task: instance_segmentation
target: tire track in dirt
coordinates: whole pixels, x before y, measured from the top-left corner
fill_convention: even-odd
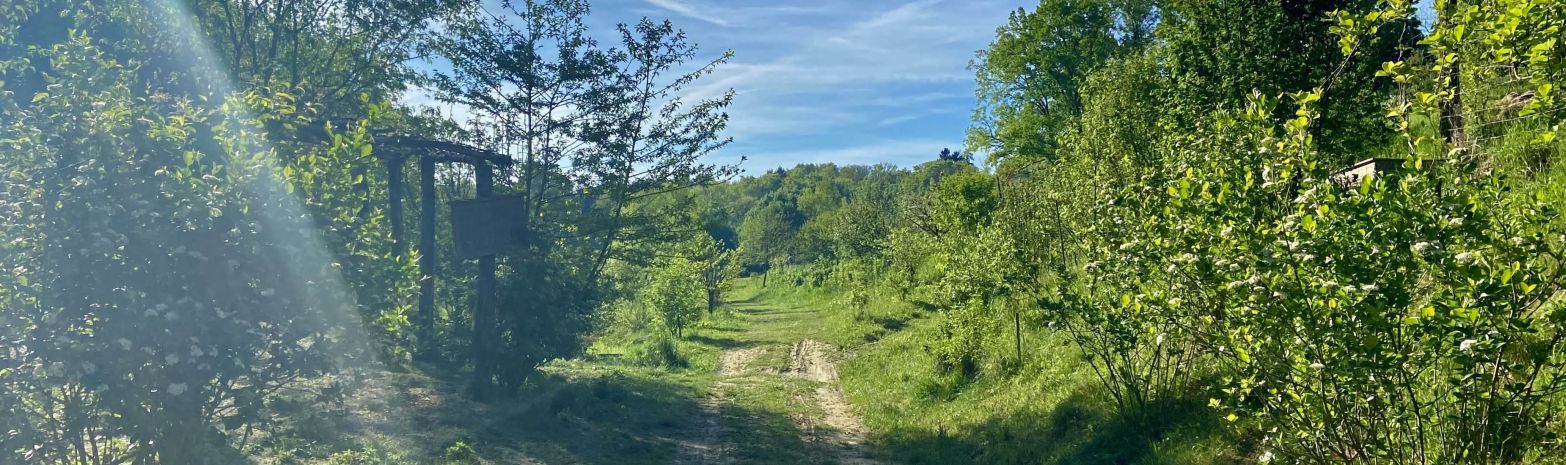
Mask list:
[[[758,348],[729,350],[722,351],[719,359],[718,374],[719,380],[715,382],[708,395],[701,400],[690,424],[690,430],[683,436],[694,439],[680,442],[680,453],[675,463],[683,465],[727,465],[735,462],[730,453],[732,446],[723,442],[725,426],[722,412],[726,391],[735,386],[727,379],[741,374],[745,369],[762,351]]]
[[[879,461],[871,458],[866,444],[867,430],[861,418],[853,412],[839,384],[836,364],[827,355],[831,349],[830,345],[807,339],[794,344],[791,348],[789,374],[818,382],[813,401],[824,414],[819,420],[807,415],[797,414],[793,416],[801,431],[805,433],[810,441],[823,447],[825,452],[839,463],[854,465],[881,465]]]

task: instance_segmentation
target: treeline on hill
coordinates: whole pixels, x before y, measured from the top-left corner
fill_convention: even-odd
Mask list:
[[[1539,463],[1558,459],[1566,385],[1566,309],[1561,301],[1566,224],[1557,213],[1566,195],[1559,86],[1566,77],[1566,3],[1524,0],[1435,2],[1433,24],[1420,24],[1410,2],[1108,1],[1044,0],[1035,10],[1016,12],[975,62],[982,97],[968,145],[990,157],[982,170],[951,154],[916,167],[807,165],[772,171],[702,192],[730,216],[718,239],[738,238],[738,266],[775,286],[824,286],[842,294],[843,312],[860,312],[872,296],[889,296],[938,313],[939,335],[923,345],[937,363],[927,369],[969,378],[1011,376],[1017,363],[1012,331],[1049,331],[1065,336],[1091,367],[1105,397],[1121,415],[1154,426],[1168,404],[1200,403],[1251,443],[1252,460],[1282,463]],[[1389,159],[1371,176],[1354,178],[1337,170],[1369,158]]]
[[[262,450],[298,451],[297,443],[262,444],[291,411],[352,429],[340,406],[367,371],[409,368],[471,374],[471,394],[482,399],[515,395],[540,362],[580,352],[595,309],[624,292],[608,274],[650,262],[656,251],[690,242],[676,192],[727,177],[734,170],[701,159],[723,145],[728,98],[681,100],[684,89],[727,58],[709,61],[669,22],[642,21],[610,31],[588,31],[583,0],[531,0],[515,2],[291,0],[98,1],[28,0],[0,4],[0,270],[0,412],[0,464],[235,464]],[[447,202],[478,195],[473,154],[496,157],[493,193],[519,200],[520,244],[498,258],[494,312],[475,312],[476,262],[454,258]],[[462,110],[459,117],[392,106],[413,87]],[[425,73],[409,66],[418,58],[445,64]],[[405,207],[393,210],[388,199],[401,196]]]

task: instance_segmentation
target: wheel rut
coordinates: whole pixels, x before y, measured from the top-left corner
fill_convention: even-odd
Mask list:
[[[761,352],[760,348],[725,350],[720,354],[718,370],[719,378],[707,395],[701,399],[693,418],[689,423],[689,429],[684,436],[692,439],[681,442],[680,453],[675,463],[683,465],[727,465],[735,463],[732,453],[732,445],[725,444],[723,439],[727,426],[722,412],[728,390],[736,388],[731,379],[743,373],[745,369]]]
[[[791,346],[789,374],[817,382],[813,403],[823,413],[819,419],[808,415],[794,415],[794,419],[806,437],[839,463],[857,465],[878,465],[882,463],[870,457],[870,452],[866,444],[867,430],[861,418],[853,411],[840,386],[836,364],[828,355],[832,350],[831,345],[807,339]]]

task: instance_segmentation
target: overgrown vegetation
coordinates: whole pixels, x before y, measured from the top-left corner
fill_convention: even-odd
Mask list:
[[[687,70],[698,51],[672,23],[648,21],[619,26],[620,42],[602,46],[586,37],[586,1],[558,0],[506,2],[501,6],[446,0],[381,3],[287,0],[170,2],[37,0],[0,5],[0,238],[0,309],[0,463],[243,463],[254,438],[288,415],[280,393],[310,388],[323,406],[338,405],[363,372],[449,364],[468,367],[470,396],[509,400],[544,361],[581,353],[595,309],[635,289],[616,289],[604,272],[611,264],[650,265],[649,258],[689,240],[690,221],[664,213],[682,208],[672,194],[726,177],[735,169],[701,160],[724,144],[727,98],[683,102],[681,93],[726,56]],[[450,219],[447,202],[476,196],[517,198],[519,231],[508,231],[513,247],[476,263],[453,257],[459,248],[437,223]],[[671,265],[654,308],[676,335],[721,291],[721,273],[700,288],[695,277],[715,256],[697,265]],[[388,104],[411,85],[426,86],[439,100],[468,107],[475,117],[461,121]],[[331,456],[331,464],[390,460],[366,449]],[[420,227],[408,228],[402,197],[418,197]],[[422,74],[410,66],[416,56],[449,64]]]
[[[692,101],[692,89],[731,55],[703,52],[669,21],[622,24],[601,44],[586,0],[240,1],[24,0],[0,8],[0,314],[0,464],[482,463],[515,451],[567,461],[674,461],[678,446],[663,434],[715,407],[750,428],[728,436],[745,461],[810,461],[795,422],[819,413],[796,402],[819,382],[773,375],[790,363],[777,348],[813,337],[860,356],[844,364],[845,387],[890,458],[917,463],[1067,463],[1528,464],[1561,462],[1566,376],[1566,234],[1562,83],[1566,83],[1566,4],[1556,0],[1278,2],[1253,0],[1048,0],[1013,14],[974,62],[978,103],[966,147],[915,167],[804,165],[731,180],[739,168],[706,161],[725,146],[731,92]],[[449,203],[481,196],[508,207],[480,223],[507,223],[502,250],[476,254],[441,228],[459,215]],[[418,412],[447,407],[434,443],[411,447],[378,435],[392,398]],[[390,104],[414,87],[464,111],[463,118]],[[710,407],[724,362],[739,406]],[[775,371],[760,376],[733,365],[741,349]]]
[[[1227,424],[1222,453],[1183,460],[1302,463],[1537,463],[1555,455],[1560,403],[1563,223],[1558,214],[1559,165],[1515,162],[1558,158],[1560,50],[1548,33],[1562,27],[1562,8],[1538,2],[1436,3],[1434,24],[1419,27],[1409,2],[1283,5],[1249,2],[1044,2],[1002,26],[996,44],[976,62],[983,97],[970,147],[991,155],[985,171],[946,156],[911,170],[809,165],[739,181],[712,195],[736,204],[748,270],[785,270],[786,283],[839,289],[835,304],[859,320],[865,288],[935,313],[936,322],[892,337],[903,349],[868,354],[922,352],[932,389],[890,397],[956,399],[966,387],[1024,384],[1041,370],[1077,366],[1092,375],[1085,399],[1103,399],[1126,428],[1158,431],[1172,408],[1210,429]],[[1368,157],[1390,159],[1371,175],[1356,177],[1338,170]],[[1082,364],[1059,360],[1023,343],[1041,338],[1048,350],[1076,352]],[[1033,425],[970,426],[991,435],[1038,431]],[[923,407],[883,407],[916,418],[939,409],[939,399]],[[884,355],[873,355],[871,380],[888,383]],[[1157,432],[1138,441],[1162,445],[1169,437]],[[1037,412],[1038,405],[1014,405],[1008,411]],[[1235,26],[1241,16],[1266,27]]]

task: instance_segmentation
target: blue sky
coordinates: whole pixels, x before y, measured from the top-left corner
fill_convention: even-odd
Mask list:
[[[960,149],[973,107],[974,78],[967,66],[977,50],[985,49],[1012,10],[1038,4],[1033,0],[595,0],[588,23],[608,39],[616,22],[632,23],[643,17],[671,20],[702,48],[703,60],[719,57],[726,48],[735,51],[733,60],[694,85],[688,98],[716,96],[731,88],[736,91],[728,134],[735,140],[713,158],[728,164],[747,156],[742,168],[753,174],[777,167],[806,163],[870,164],[888,161],[904,167],[933,159],[942,148]],[[415,91],[405,98],[406,103],[426,103],[429,99]]]
[[[613,44],[615,23],[633,23],[641,18],[670,19],[702,47],[703,61],[717,57],[726,49],[735,51],[733,60],[696,84],[686,98],[714,97],[731,88],[737,92],[728,133],[736,141],[714,156],[714,162],[731,163],[747,156],[742,168],[750,174],[801,163],[873,164],[887,162],[906,167],[932,159],[943,148],[960,149],[974,106],[974,78],[967,66],[978,50],[986,48],[1011,11],[1037,6],[1037,0],[594,0],[589,22],[605,44]],[[414,91],[404,101],[413,104],[429,103],[428,96]],[[1419,0],[1425,14],[1430,0]]]
[[[750,173],[801,163],[871,164],[885,161],[907,167],[933,158],[943,147],[960,148],[974,105],[974,78],[967,66],[977,50],[986,48],[1009,13],[1019,7],[1036,5],[1038,0],[603,0],[594,3],[596,21],[629,21],[642,16],[671,19],[713,55],[732,48],[735,59],[696,87],[695,96],[714,95],[732,87],[738,93],[731,113],[731,134],[736,140],[719,158],[730,160],[746,155],[745,169]]]

